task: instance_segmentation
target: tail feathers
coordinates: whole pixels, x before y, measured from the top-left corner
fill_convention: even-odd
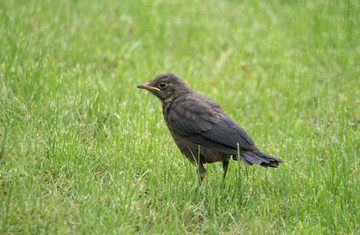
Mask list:
[[[260,165],[267,168],[268,167],[269,167],[277,168],[279,164],[284,162],[280,159],[270,155],[256,150],[257,151],[252,151],[240,152],[240,160],[244,162],[245,164],[250,165],[257,164],[255,165]]]

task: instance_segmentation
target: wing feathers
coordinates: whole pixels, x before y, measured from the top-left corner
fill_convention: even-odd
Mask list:
[[[195,105],[189,105],[189,102],[184,102],[185,98],[179,102],[169,111],[170,121],[173,127],[177,133],[200,145],[202,145],[229,154],[236,154],[238,144],[240,149],[253,150],[257,149],[253,141],[247,133],[241,127],[225,114],[217,104],[212,100],[201,97],[202,100]],[[254,157],[251,158],[256,160],[250,160],[250,163],[258,160]],[[212,106],[213,101],[216,105]]]

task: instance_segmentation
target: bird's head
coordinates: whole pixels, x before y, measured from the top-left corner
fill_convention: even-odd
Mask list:
[[[166,73],[168,74],[163,74],[158,76],[153,79],[148,83],[141,84],[137,86],[137,88],[144,89],[148,90],[149,91],[157,97],[163,102],[170,101],[170,102],[180,95],[190,91],[189,87],[186,84],[180,77],[176,75],[171,73]]]

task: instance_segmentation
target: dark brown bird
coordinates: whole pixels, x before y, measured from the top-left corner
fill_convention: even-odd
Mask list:
[[[180,77],[174,74],[169,73],[160,75],[156,77],[148,83],[138,85],[137,88],[146,89],[159,98],[162,103],[162,107],[163,115],[169,130],[182,154],[186,156],[191,162],[198,165],[200,174],[200,185],[204,178],[206,171],[203,164],[217,162],[223,162],[224,178],[225,178],[231,156],[234,160],[238,160],[238,148],[240,153],[240,160],[249,165],[258,164],[264,167],[277,167],[282,160],[268,154],[259,151],[254,142],[241,126],[236,123],[224,113],[219,104],[207,97],[192,91]]]

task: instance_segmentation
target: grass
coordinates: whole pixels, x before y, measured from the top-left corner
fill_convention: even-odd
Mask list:
[[[360,230],[360,164],[360,30],[360,4],[357,0],[337,1],[205,1],[92,1],[20,1],[0,1],[0,233],[5,234],[80,234],[171,233],[250,234],[277,233],[312,234],[358,234]],[[134,87],[164,72],[173,72],[183,77],[192,89],[216,100],[228,115],[244,127],[262,150],[283,159],[285,163],[278,169],[247,167],[241,162],[231,161],[225,187],[222,187],[222,164],[206,164],[207,176],[202,186],[198,187],[196,170],[179,152],[164,123],[159,102],[156,97]],[[246,62],[247,72],[240,65]]]

